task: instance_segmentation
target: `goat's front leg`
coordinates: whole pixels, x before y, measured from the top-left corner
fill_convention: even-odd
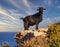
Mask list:
[[[35,28],[37,31],[39,23],[36,23],[36,28]]]

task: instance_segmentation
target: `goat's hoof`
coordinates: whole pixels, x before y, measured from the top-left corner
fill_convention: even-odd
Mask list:
[[[36,30],[38,30],[37,28]]]

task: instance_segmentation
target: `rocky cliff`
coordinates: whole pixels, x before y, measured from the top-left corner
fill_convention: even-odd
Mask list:
[[[15,40],[16,38],[17,46],[20,47],[44,47],[47,42],[46,33],[48,29],[49,28],[41,28],[37,30],[27,30],[21,31],[14,36]]]
[[[49,25],[49,27],[47,28],[43,28],[36,30],[27,30],[21,31],[14,36],[16,40],[17,44],[17,47],[60,47],[60,22],[58,23],[57,23]]]

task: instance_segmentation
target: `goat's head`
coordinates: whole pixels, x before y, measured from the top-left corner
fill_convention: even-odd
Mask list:
[[[44,7],[40,7],[36,10],[41,11],[46,10]]]

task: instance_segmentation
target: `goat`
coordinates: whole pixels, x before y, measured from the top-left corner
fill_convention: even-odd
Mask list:
[[[39,23],[43,20],[42,19],[43,10],[47,10],[45,8],[41,7],[40,7],[37,9],[38,11],[36,14],[27,16],[25,18],[21,18],[19,19],[23,19],[24,23],[24,30],[28,30],[29,27],[35,25],[36,25],[36,28],[35,28],[37,31]]]

